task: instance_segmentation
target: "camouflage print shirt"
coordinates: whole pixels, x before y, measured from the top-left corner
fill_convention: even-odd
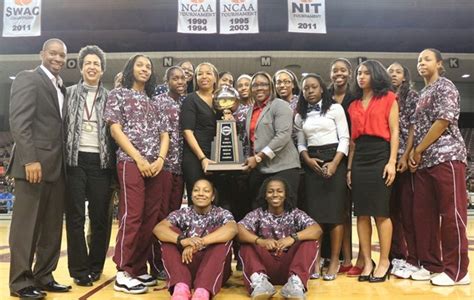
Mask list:
[[[407,145],[408,135],[409,133],[410,121],[413,116],[415,112],[416,106],[418,99],[418,94],[415,90],[410,90],[407,95],[406,99],[398,98],[399,112],[399,140],[398,159],[403,155],[406,149]]]
[[[452,82],[443,76],[420,91],[415,113],[411,121],[415,126],[415,135],[414,146],[419,145],[428,132],[435,121],[440,119],[450,121],[449,126],[442,135],[423,152],[419,168],[427,168],[449,161],[457,160],[466,163],[467,154],[466,147],[458,126],[458,122],[460,111],[460,98],[458,90]]]
[[[177,100],[175,100],[168,95],[168,93],[163,93],[154,97],[154,99],[158,107],[158,111],[162,114],[166,115],[169,123],[169,132],[170,141],[169,148],[164,167],[165,170],[177,175],[182,175],[183,142],[183,136],[180,124],[180,116],[181,108],[184,98],[185,97],[181,97]]]
[[[205,214],[201,214],[197,213],[192,205],[172,212],[168,215],[167,220],[174,226],[180,229],[182,233],[186,238],[191,237],[203,237],[218,228],[234,220],[233,215],[227,210],[213,205],[210,211]]]
[[[151,162],[157,159],[160,151],[160,133],[169,131],[167,118],[159,111],[155,101],[149,98],[144,92],[140,92],[125,88],[113,89],[109,94],[104,113],[104,118],[106,122],[120,124],[123,132],[134,146],[144,158]],[[134,160],[119,147],[117,151],[117,160],[120,161],[132,161]]]
[[[286,211],[280,215],[275,215],[262,208],[257,208],[246,215],[239,223],[248,230],[265,239],[273,239],[278,240],[289,236],[293,233],[296,233],[303,230],[309,226],[317,223],[303,211],[296,208],[290,212]]]

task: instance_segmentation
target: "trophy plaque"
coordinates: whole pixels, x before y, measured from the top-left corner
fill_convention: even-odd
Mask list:
[[[211,159],[216,163],[209,163],[206,171],[240,171],[244,169],[243,165],[244,161],[242,144],[238,136],[236,122],[235,120],[224,120],[217,120],[216,135],[211,146]],[[216,91],[213,102],[213,105],[215,109],[222,112],[225,119],[225,116],[232,113],[231,109],[237,105],[239,100],[239,96],[237,91],[231,87],[224,85]]]

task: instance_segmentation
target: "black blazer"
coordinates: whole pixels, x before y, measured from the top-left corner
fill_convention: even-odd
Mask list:
[[[36,70],[23,71],[18,74],[11,87],[10,106],[10,128],[15,144],[12,152],[11,159],[7,173],[15,178],[26,179],[25,164],[33,162],[41,162],[42,177],[45,182],[53,182],[58,179],[65,165],[63,120],[61,117],[56,89],[51,81],[41,68],[37,66]],[[67,101],[65,97],[61,115],[65,116]],[[60,88],[65,95],[65,87]]]

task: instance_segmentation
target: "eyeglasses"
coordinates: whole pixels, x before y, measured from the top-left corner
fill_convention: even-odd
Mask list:
[[[283,85],[289,86],[288,85],[292,84],[292,81],[288,80],[285,80],[281,81],[276,81],[276,85],[278,86]]]
[[[268,83],[254,83],[250,86],[255,89],[260,88],[267,88],[271,85]]]

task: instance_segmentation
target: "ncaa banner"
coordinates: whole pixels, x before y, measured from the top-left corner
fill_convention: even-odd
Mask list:
[[[220,34],[259,33],[258,16],[258,0],[220,0]]]
[[[325,0],[288,0],[288,32],[311,33],[319,33],[326,34],[325,6]]]
[[[3,29],[3,37],[16,37],[37,36],[41,36],[41,0],[4,0]]]
[[[207,34],[217,33],[216,18],[216,8],[217,10],[216,0],[178,0],[178,33]]]

